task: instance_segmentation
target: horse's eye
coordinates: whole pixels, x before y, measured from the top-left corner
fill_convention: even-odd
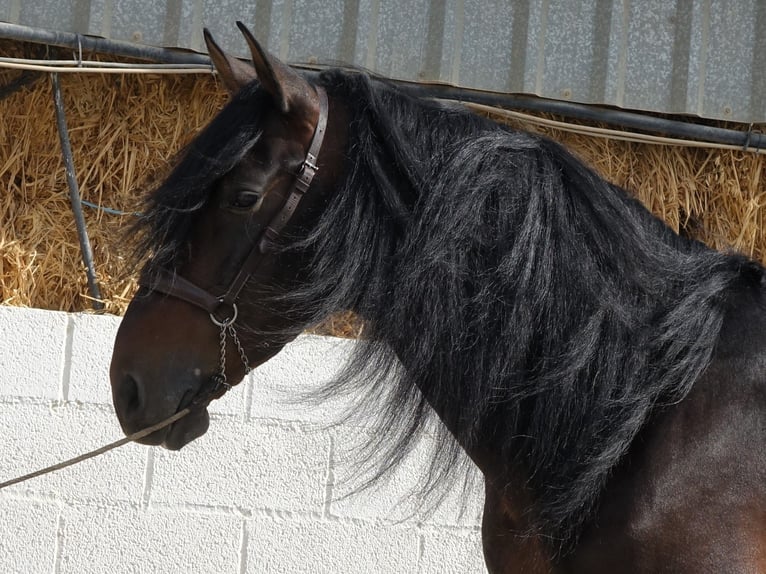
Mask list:
[[[240,191],[233,197],[229,204],[229,207],[240,210],[251,209],[259,204],[261,197],[261,193],[250,191]]]

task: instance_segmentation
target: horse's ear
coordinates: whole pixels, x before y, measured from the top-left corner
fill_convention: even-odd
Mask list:
[[[313,92],[307,81],[289,66],[272,56],[261,47],[250,31],[242,22],[238,21],[237,25],[243,34],[250,48],[254,67],[262,87],[271,94],[274,101],[283,113],[287,113],[290,109],[292,104],[298,103],[303,98],[310,98]]]
[[[225,53],[215,41],[206,27],[203,31],[205,41],[209,55],[218,75],[225,87],[231,95],[236,94],[239,90],[252,81],[256,79],[256,71],[251,65]]]

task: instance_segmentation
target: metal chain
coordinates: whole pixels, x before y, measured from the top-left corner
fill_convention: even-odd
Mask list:
[[[249,364],[249,360],[233,325],[234,324],[228,326],[228,332],[234,342],[240,357],[240,359],[244,367],[244,371],[245,377],[252,370]]]
[[[220,325],[219,342],[219,373],[214,377],[216,381],[216,388],[223,386],[226,392],[232,387],[227,383],[226,366],[226,339],[227,329],[226,325]]]
[[[233,322],[229,323],[220,324],[219,341],[219,373],[214,377],[216,381],[216,388],[223,386],[226,392],[233,387],[228,382],[226,372],[226,358],[227,334],[231,337],[239,354],[240,359],[244,367],[244,372],[245,376],[252,370],[249,364],[249,360],[233,325]]]

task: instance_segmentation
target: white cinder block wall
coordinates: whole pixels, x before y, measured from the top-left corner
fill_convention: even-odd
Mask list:
[[[480,492],[475,493],[462,516],[454,498],[425,519],[408,510],[406,495],[425,461],[415,455],[387,485],[363,495],[343,497],[349,487],[341,478],[350,471],[344,457],[353,436],[365,429],[327,425],[342,404],[313,407],[289,402],[301,385],[315,385],[331,376],[353,343],[331,338],[303,336],[211,408],[211,429],[205,436],[178,452],[132,444],[76,466],[0,491],[0,570],[4,573],[144,573],[475,573],[485,572],[480,547]],[[107,368],[119,318],[4,307],[0,310],[0,482],[95,448],[122,436],[111,405]]]

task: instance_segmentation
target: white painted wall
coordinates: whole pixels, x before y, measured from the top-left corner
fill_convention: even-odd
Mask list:
[[[132,444],[57,473],[0,491],[0,570],[4,573],[234,573],[485,573],[480,546],[480,496],[477,492],[462,517],[453,499],[429,517],[410,516],[405,496],[424,461],[415,457],[388,483],[375,492],[339,500],[348,487],[341,479],[350,470],[344,462],[351,436],[364,430],[341,425],[327,428],[340,404],[312,408],[288,402],[298,385],[317,384],[331,375],[353,343],[332,338],[304,336],[211,407],[211,431],[179,452]],[[111,405],[107,368],[119,318],[0,307],[0,482],[111,442],[122,436]]]

